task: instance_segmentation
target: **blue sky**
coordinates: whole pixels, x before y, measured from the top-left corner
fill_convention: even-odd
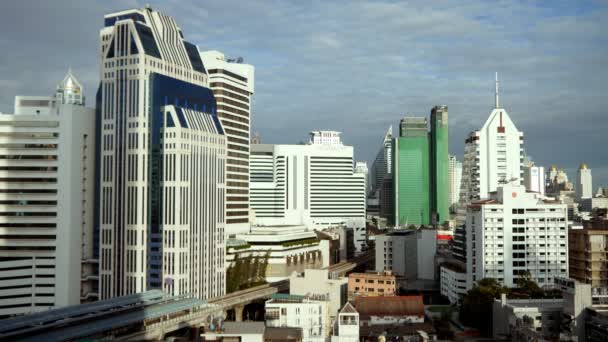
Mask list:
[[[153,7],[175,17],[188,39],[203,49],[217,49],[232,57],[241,56],[256,67],[256,90],[253,107],[253,131],[260,133],[265,143],[296,143],[306,139],[308,131],[319,129],[341,130],[346,143],[354,145],[357,159],[372,161],[388,125],[396,125],[404,115],[427,115],[434,104],[448,104],[450,119],[450,152],[461,158],[466,134],[482,126],[493,104],[494,72],[499,71],[501,82],[501,102],[525,136],[525,148],[538,164],[548,166],[554,164],[567,170],[572,180],[579,163],[586,162],[592,169],[595,187],[608,184],[608,117],[605,109],[608,68],[607,2],[559,1],[530,2],[488,1],[185,1],[149,1]],[[104,13],[144,5],[141,1],[20,1],[0,3],[0,111],[11,112],[15,94],[48,94],[70,66],[85,85],[91,106],[98,78],[98,35]]]

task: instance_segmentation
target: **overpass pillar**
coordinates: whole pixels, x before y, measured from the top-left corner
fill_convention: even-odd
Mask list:
[[[234,307],[235,313],[235,321],[238,322],[242,322],[243,320],[243,313],[245,306],[243,305],[237,305]]]

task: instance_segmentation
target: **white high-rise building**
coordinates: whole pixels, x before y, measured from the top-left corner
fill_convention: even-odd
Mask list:
[[[95,157],[95,110],[85,107],[82,87],[73,74],[69,73],[59,85],[55,96],[17,96],[15,100],[15,114],[0,114],[0,318],[12,315],[31,313],[69,305],[74,305],[97,299],[96,273],[97,265],[93,228]]]
[[[568,277],[568,260],[567,205],[548,198],[538,193],[527,192],[523,185],[504,184],[487,199],[472,202],[467,208],[466,227],[466,253],[467,289],[472,288],[475,283],[483,278],[495,278],[507,287],[515,287],[519,276],[529,271],[533,280],[540,286],[552,284],[555,277]]]
[[[392,126],[390,126],[387,131],[383,139],[382,144],[371,167],[370,176],[370,195],[378,198],[378,192],[382,185],[384,178],[388,175],[392,173]]]
[[[364,176],[365,184],[365,188],[366,194],[369,190],[369,182],[368,178],[369,170],[367,164],[367,162],[363,161],[358,161],[356,162],[355,163],[355,168],[354,172],[356,173],[363,174]]]
[[[250,212],[249,203],[249,158],[252,96],[254,92],[254,67],[248,64],[244,64],[242,58],[232,59],[226,59],[223,53],[216,51],[208,51],[199,53],[209,77],[209,86],[213,91],[217,104],[217,114],[224,128],[228,147],[226,178],[226,235],[232,235],[247,232],[250,226],[249,219]]]
[[[544,167],[540,166],[535,166],[531,163],[523,166],[523,183],[527,190],[527,191],[539,193],[543,195],[545,194],[546,184],[545,175],[545,171]]]
[[[449,183],[448,196],[450,203],[449,203],[451,212],[455,210],[454,206],[457,205],[460,199],[461,182],[462,174],[462,163],[455,156],[449,155],[448,174],[448,179]]]
[[[576,194],[577,200],[587,199],[593,197],[593,193],[592,180],[591,169],[588,168],[586,164],[581,164],[577,172],[576,189]]]
[[[316,138],[316,133],[312,132],[311,143],[304,145],[282,145],[252,144],[250,178],[251,206],[255,213],[255,225],[305,225],[312,229],[322,230],[331,227],[347,226],[354,229],[355,245],[358,251],[362,250],[366,243],[365,196],[365,174],[355,172],[353,161],[353,148],[333,139],[325,141]]]
[[[519,131],[505,110],[499,105],[498,88],[498,79],[496,79],[495,107],[481,129],[477,131],[470,133],[465,143],[465,151],[463,165],[461,196],[461,203],[465,205],[473,201],[486,198],[502,184],[513,181],[522,182],[523,174],[523,133]]]
[[[208,77],[197,47],[187,41],[174,19],[148,7],[141,9],[133,9],[105,15],[105,27],[100,31],[101,81],[98,93],[98,127],[99,155],[98,196],[99,206],[98,225],[100,240],[100,294],[103,299],[159,288],[171,295],[191,294],[199,298],[217,297],[225,293],[224,246],[226,141],[223,127],[216,113],[216,100],[208,86]]]

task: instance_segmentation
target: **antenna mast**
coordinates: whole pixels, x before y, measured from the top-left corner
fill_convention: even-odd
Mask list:
[[[499,107],[499,87],[498,74],[496,71],[495,78],[495,108],[498,109]]]

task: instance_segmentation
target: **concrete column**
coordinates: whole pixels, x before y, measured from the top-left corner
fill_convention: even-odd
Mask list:
[[[238,305],[234,307],[235,313],[235,321],[237,322],[241,322],[243,321],[243,317],[244,305]]]

